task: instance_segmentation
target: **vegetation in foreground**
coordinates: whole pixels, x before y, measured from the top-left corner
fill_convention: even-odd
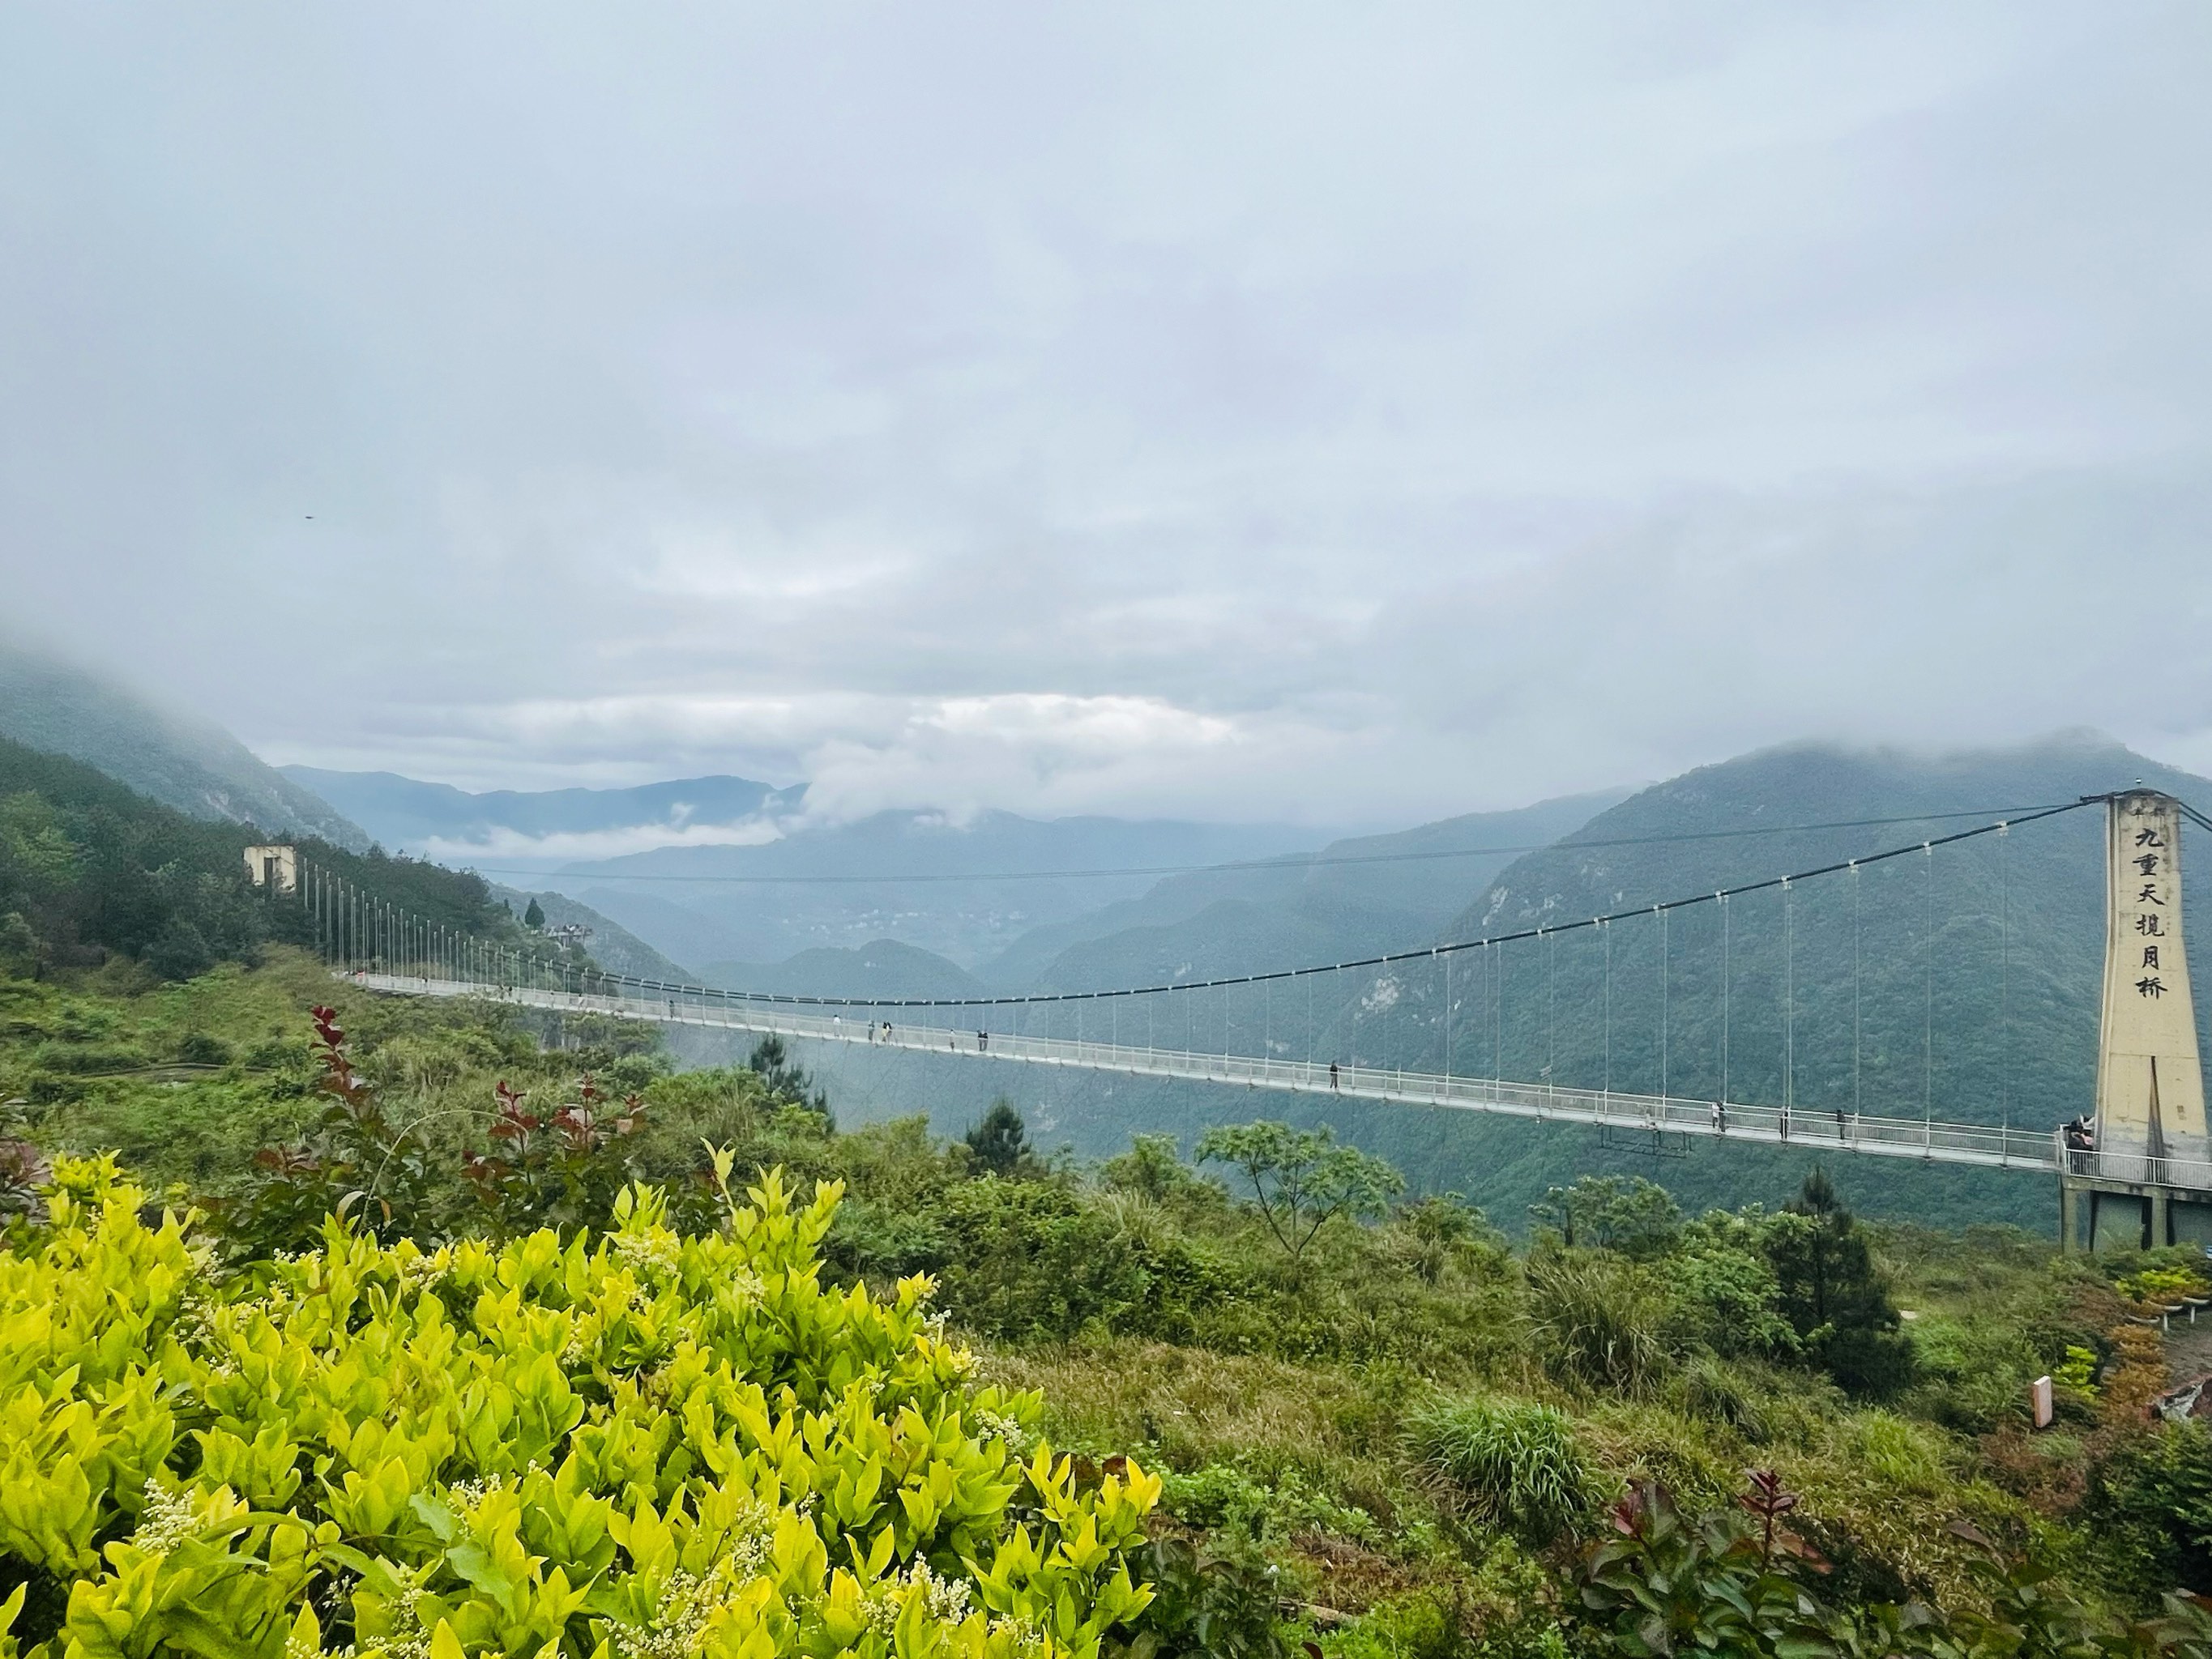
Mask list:
[[[683,1607],[781,1606],[714,1626],[747,1652],[886,1651],[1017,1638],[1054,1648],[1278,1656],[1309,1642],[1327,1659],[1517,1653],[2094,1653],[2208,1649],[2189,1591],[2212,1589],[2212,1437],[2148,1412],[2170,1370],[2156,1330],[2128,1319],[2202,1282],[2186,1255],[2069,1262],[2021,1234],[1867,1227],[1813,1175],[1790,1207],[1685,1217],[1648,1182],[1586,1182],[1549,1195],[1521,1248],[1451,1198],[1405,1199],[1397,1170],[1313,1131],[1231,1124],[1188,1149],[1156,1137],[1090,1170],[1040,1154],[1010,1104],[940,1139],[919,1119],[840,1133],[814,1085],[781,1054],[745,1070],[674,1072],[649,1032],[611,1024],[529,1025],[515,1011],[335,995],[312,962],[271,946],[262,961],[167,985],[120,968],[0,979],[0,1091],[18,1120],[4,1154],[8,1291],[0,1312],[0,1599],[14,1592],[15,1639],[61,1654],[401,1650],[389,1611],[406,1599],[439,1653],[736,1652],[665,1612],[678,1556]],[[896,1458],[830,1467],[880,1431],[901,1437],[914,1401],[934,1455],[1008,1488],[956,1549],[925,1541],[907,1506],[852,1522],[848,1475],[887,1504]],[[1103,1565],[1048,1620],[991,1587],[1008,1540],[1084,1523],[1053,1504],[1110,1507],[1127,1522]],[[725,1512],[738,1488],[829,1552],[812,1579],[775,1565],[765,1600]],[[814,1250],[828,1291],[793,1291],[830,1334],[763,1340],[752,1282],[797,1283]],[[892,1576],[925,1611],[848,1629],[830,1618],[842,1570],[863,1602]],[[979,1358],[974,1375],[911,1371],[958,1364],[927,1327],[916,1275]],[[748,1255],[771,1212],[811,1233],[764,1266]],[[69,1162],[106,1149],[162,1196],[144,1218],[104,1163]],[[2057,1377],[2057,1426],[2031,1431],[2027,1382]],[[176,1612],[206,1603],[236,1613],[227,1647]],[[1032,1433],[1072,1455],[1064,1467],[1012,1462]],[[605,1539],[553,1534],[588,1507],[606,1504]],[[61,1452],[77,1458],[85,1496],[47,1492]],[[556,1568],[574,1605],[557,1618],[542,1599]],[[640,1504],[701,1559],[663,1551]]]

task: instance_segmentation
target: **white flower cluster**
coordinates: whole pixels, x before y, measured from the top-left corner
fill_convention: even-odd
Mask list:
[[[922,1591],[925,1612],[932,1620],[948,1624],[957,1623],[968,1615],[972,1586],[964,1579],[939,1577],[932,1571],[926,1562],[917,1559],[912,1564],[907,1575],[908,1584]]]
[[[1010,1638],[1014,1650],[1023,1659],[1048,1659],[1053,1645],[1040,1626],[1029,1618],[1010,1616],[990,1620],[989,1635]]]
[[[445,1276],[445,1268],[433,1254],[414,1254],[401,1258],[398,1263],[398,1275],[402,1290],[419,1292],[436,1284]]]
[[[726,1605],[743,1575],[726,1557],[703,1579],[680,1568],[672,1571],[663,1585],[648,1626],[624,1631],[618,1650],[623,1659],[696,1659],[702,1636],[714,1613]]]
[[[678,1568],[664,1584],[649,1628],[629,1633],[622,1648],[626,1659],[690,1659],[696,1653],[698,1638],[720,1598],[710,1597],[708,1583]]]
[[[974,1425],[979,1436],[985,1438],[996,1437],[1004,1443],[1008,1453],[1018,1458],[1026,1456],[1032,1446],[1032,1438],[1017,1420],[1006,1414],[985,1409],[978,1409],[972,1413]]]
[[[741,1583],[757,1576],[767,1566],[772,1553],[777,1514],[769,1504],[756,1499],[741,1512],[732,1525],[726,1554],[720,1564],[736,1582]]]
[[[219,1333],[215,1317],[216,1305],[197,1286],[186,1288],[180,1299],[178,1310],[171,1327],[171,1334],[181,1344],[192,1348],[204,1347],[216,1340]]]
[[[447,1494],[450,1504],[464,1520],[473,1520],[475,1514],[487,1498],[502,1488],[503,1480],[495,1479],[457,1481],[447,1485]]]
[[[166,1556],[178,1546],[198,1534],[201,1522],[196,1495],[189,1490],[169,1492],[150,1478],[144,1487],[144,1503],[131,1541],[133,1547],[153,1555]]]
[[[916,1559],[903,1575],[895,1575],[878,1583],[870,1593],[867,1612],[870,1626],[889,1641],[908,1596],[918,1590],[927,1618],[942,1624],[957,1624],[968,1616],[972,1587],[963,1579],[939,1577],[922,1559]]]
[[[680,1568],[672,1572],[663,1587],[647,1626],[625,1631],[618,1650],[623,1659],[695,1659],[700,1638],[714,1613],[727,1604],[736,1589],[761,1573],[769,1561],[777,1516],[773,1506],[757,1498],[746,1505],[733,1520],[726,1551],[703,1578]]]
[[[420,1583],[409,1583],[392,1606],[391,1620],[394,1632],[375,1645],[373,1650],[379,1659],[429,1659],[430,1639],[416,1609],[423,1592]],[[338,1659],[354,1659],[352,1648],[343,1651]]]
[[[619,1232],[608,1236],[607,1242],[617,1260],[635,1268],[650,1268],[669,1275],[676,1274],[680,1264],[681,1243],[674,1234],[658,1230],[644,1233]]]

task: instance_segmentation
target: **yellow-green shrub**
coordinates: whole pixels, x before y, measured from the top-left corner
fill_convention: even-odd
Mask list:
[[[362,1659],[809,1655],[908,1659],[1086,1659],[1149,1599],[1127,1568],[1159,1483],[1135,1468],[1079,1492],[1070,1463],[1031,1442],[1042,1398],[984,1386],[927,1309],[927,1280],[907,1279],[890,1299],[820,1285],[817,1250],[841,1194],[830,1186],[802,1205],[771,1173],[711,1236],[678,1237],[651,1189],[625,1193],[607,1236],[383,1248],[333,1220],[319,1249],[219,1284],[182,1218],[143,1223],[143,1196],[105,1160],[58,1164],[46,1225],[0,1255],[0,1557],[67,1585],[67,1613],[52,1659],[145,1659],[179,1653],[294,1659],[350,1638]],[[0,1607],[0,1659],[13,1656],[19,1595]]]

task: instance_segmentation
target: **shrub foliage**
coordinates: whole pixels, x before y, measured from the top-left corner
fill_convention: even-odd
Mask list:
[[[145,1199],[106,1159],[58,1161],[42,1226],[18,1222],[0,1274],[0,1566],[16,1587],[0,1613],[0,1653],[107,1659],[184,1653],[289,1659],[343,1646],[367,1659],[796,1655],[945,1659],[1085,1659],[1149,1601],[1127,1565],[1160,1486],[1133,1463],[1078,1488],[1073,1462],[1032,1442],[1042,1401],[988,1384],[927,1309],[928,1281],[911,1278],[884,1296],[822,1285],[817,1252],[841,1197],[834,1183],[801,1203],[773,1171],[732,1202],[722,1158],[723,1225],[682,1237],[652,1188],[626,1189],[604,1235],[532,1232],[502,1243],[466,1238],[429,1250],[331,1218],[317,1249],[223,1280],[184,1216],[141,1218]]]

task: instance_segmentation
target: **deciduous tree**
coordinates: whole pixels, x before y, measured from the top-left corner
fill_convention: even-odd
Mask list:
[[[1301,1130],[1285,1123],[1265,1120],[1208,1130],[1195,1150],[1198,1162],[1220,1162],[1241,1170],[1252,1188],[1255,1204],[1270,1231],[1297,1266],[1302,1264],[1305,1250],[1323,1224],[1338,1215],[1365,1219],[1381,1215],[1405,1185],[1401,1175],[1388,1163],[1351,1146],[1336,1144],[1331,1127]]]

